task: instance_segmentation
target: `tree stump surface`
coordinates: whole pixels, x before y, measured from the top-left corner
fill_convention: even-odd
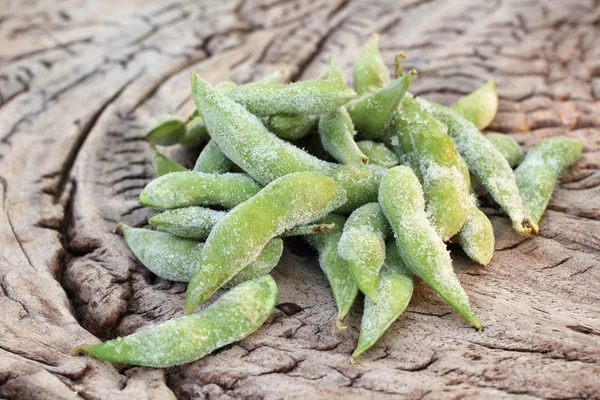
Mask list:
[[[0,184],[0,399],[66,398],[103,399],[229,398],[413,398],[600,399],[600,5],[598,1],[478,0],[323,1],[225,1],[83,1],[6,0],[0,12]],[[407,52],[405,67],[418,69],[411,91],[446,105],[494,77],[500,97],[500,110],[490,130],[510,134],[526,148],[545,137],[564,134],[582,140],[585,151],[577,166],[564,175],[541,222],[541,235],[526,240],[511,231],[508,218],[490,203],[485,209],[495,225],[496,253],[489,267],[479,267],[454,250],[455,267],[485,330],[478,334],[421,282],[417,284],[411,306],[355,368],[347,362],[358,336],[362,305],[357,301],[343,334],[332,332],[336,306],[313,252],[293,240],[274,273],[280,292],[277,308],[265,325],[251,336],[198,361],[170,369],[132,368],[69,355],[75,345],[129,334],[145,326],[182,315],[185,286],[156,278],[141,266],[113,230],[118,221],[143,227],[152,211],[137,204],[138,193],[154,177],[145,131],[155,117],[168,113],[184,116],[192,110],[189,79],[194,70],[213,83],[228,79],[243,83],[283,68],[292,80],[316,77],[331,54],[350,79],[353,60],[371,32],[380,32],[383,55],[391,67],[396,51]],[[192,166],[194,151],[171,147],[167,153]]]

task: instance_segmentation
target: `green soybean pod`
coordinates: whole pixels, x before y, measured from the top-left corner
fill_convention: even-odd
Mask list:
[[[160,177],[150,182],[140,193],[140,204],[149,207],[163,210],[191,206],[205,206],[216,205],[228,208],[232,208],[258,193],[260,186],[247,175],[238,173],[210,174],[192,171],[174,172]]]
[[[520,234],[526,237],[530,235],[532,230],[537,231],[537,225],[524,211],[515,176],[507,161],[499,150],[481,134],[473,124],[448,108],[421,100],[422,104],[440,121],[448,127],[448,134],[454,141],[460,154],[468,165],[470,171],[508,215],[513,223],[513,228]]]
[[[358,343],[352,355],[351,363],[365,351],[372,347],[383,334],[402,313],[406,308],[412,296],[413,290],[413,283],[412,274],[405,266],[398,252],[397,246],[394,241],[389,241],[386,245],[386,253],[385,262],[381,270],[377,288],[378,296],[378,301],[375,305],[369,298],[365,297],[364,309],[362,318]]]
[[[379,35],[375,33],[369,41],[361,48],[360,52],[355,61],[353,72],[353,86],[358,95],[375,92],[387,85],[390,81],[389,72],[381,55],[379,48]]]
[[[532,220],[537,224],[540,220],[548,204],[560,173],[575,164],[581,155],[582,145],[580,141],[566,137],[553,137],[541,141],[530,149],[521,165],[515,171],[517,184],[527,213],[531,216]]]
[[[272,182],[254,196],[234,208],[214,227],[206,241],[200,266],[195,271],[186,290],[185,312],[189,314],[199,305],[205,301],[219,288],[253,260],[269,240],[298,225],[316,221],[346,202],[346,192],[329,177],[308,172],[300,172],[287,175]]]
[[[199,240],[207,238],[210,232],[217,223],[226,216],[226,212],[214,210],[207,208],[194,206],[186,207],[167,210],[150,218],[148,221],[151,225],[180,237]]]
[[[256,259],[251,262],[227,282],[224,285],[225,288],[231,288],[241,284],[244,282],[267,275],[277,266],[281,258],[283,251],[283,240],[280,238],[274,238],[266,244]]]
[[[387,169],[374,165],[342,165],[332,169],[327,175],[331,177],[346,190],[348,201],[336,211],[345,214],[349,214],[355,209],[360,206],[377,200],[379,184]]]
[[[358,288],[350,273],[344,260],[340,259],[338,248],[345,222],[345,218],[337,214],[329,214],[320,222],[335,225],[334,229],[328,231],[317,235],[306,236],[305,240],[315,247],[319,254],[319,264],[327,279],[331,287],[338,311],[338,315],[336,319],[336,328],[341,331],[345,329],[343,322],[354,302],[358,293]]]
[[[409,73],[393,81],[383,88],[373,93],[367,94],[360,97],[348,104],[347,108],[351,118],[358,133],[362,138],[372,140],[381,138],[387,131],[397,108],[408,89],[413,77],[417,72],[412,69]]]
[[[494,80],[489,80],[486,84],[468,95],[463,97],[451,106],[454,111],[475,125],[477,129],[482,130],[488,126],[494,120],[498,107],[498,96],[496,90]]]
[[[145,138],[152,144],[166,146],[170,146],[179,143],[180,139],[185,135],[186,129],[184,122],[179,117],[168,115],[160,118],[149,130]]]
[[[184,316],[154,326],[130,335],[98,344],[85,344],[75,348],[72,354],[83,354],[107,361],[155,367],[165,367],[183,364],[201,358],[219,348],[242,339],[258,329],[272,312],[277,301],[277,286],[272,277],[268,275],[244,283],[224,294],[210,306],[198,314]]]
[[[399,164],[399,159],[393,151],[388,148],[385,144],[366,140],[361,141],[357,141],[356,143],[361,152],[366,155],[368,159],[370,164],[378,165],[385,168],[391,168]]]
[[[496,147],[505,158],[509,164],[512,169],[516,168],[519,164],[523,158],[523,152],[520,146],[513,138],[506,134],[494,133],[487,133],[484,137]]]
[[[150,145],[152,165],[158,177],[173,172],[179,172],[185,171],[189,170],[182,165],[158,152],[158,151],[154,145]]]
[[[442,126],[409,92],[403,99],[401,108],[394,116],[394,131],[396,136],[392,139],[392,143],[396,143],[396,149],[405,163],[409,164],[422,183],[426,201],[427,213],[433,226],[444,242],[455,235],[460,229],[466,219],[470,201],[468,184],[464,180],[461,174],[456,147],[449,136],[445,133]]]
[[[203,149],[198,157],[193,170],[199,172],[221,174],[228,172],[233,165],[233,162],[226,157],[221,151],[216,143],[211,139]]]
[[[305,115],[283,114],[271,116],[268,121],[267,126],[269,130],[280,138],[287,140],[296,140],[306,136],[317,122],[318,117],[314,115]]]
[[[354,140],[354,127],[351,119],[345,108],[340,108],[336,110],[322,115],[319,121],[318,129],[321,142],[324,148],[334,159],[343,164],[364,164],[368,162],[368,158],[360,150]]]
[[[377,294],[378,280],[380,269],[384,262],[386,252],[385,239],[391,232],[391,228],[378,203],[367,203],[353,211],[346,223],[339,244],[339,256],[344,260],[358,287],[373,303],[377,303]]]
[[[425,203],[421,185],[415,175],[409,167],[403,166],[391,168],[382,179],[379,190],[379,203],[394,232],[399,252],[405,264],[412,272],[423,280],[430,286],[447,302],[478,330],[483,328],[471,309],[468,298],[452,268],[452,261],[444,243],[430,223],[425,212]]]
[[[457,236],[459,244],[468,256],[473,260],[482,265],[487,265],[490,261],[493,255],[495,242],[493,227],[486,215],[478,208],[474,199],[472,199],[466,219]]]

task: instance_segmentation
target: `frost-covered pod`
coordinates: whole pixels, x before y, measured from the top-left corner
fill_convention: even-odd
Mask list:
[[[269,118],[267,125],[269,131],[281,138],[287,140],[296,140],[306,136],[317,122],[318,117],[314,115],[303,115],[281,114],[279,115],[275,115]]]
[[[521,165],[515,170],[516,180],[523,202],[526,211],[533,221],[538,224],[548,204],[560,173],[574,165],[582,154],[582,143],[575,139],[564,137],[553,137],[541,141],[530,149]]]
[[[348,197],[348,202],[335,211],[345,214],[348,214],[358,207],[371,202],[377,201],[378,191],[379,184],[387,169],[374,165],[342,165],[331,169],[327,176],[330,176],[345,189]]]
[[[328,214],[321,222],[327,224],[334,224],[334,228],[326,232],[316,235],[305,236],[305,240],[315,247],[319,254],[319,264],[327,279],[331,287],[338,311],[338,315],[336,319],[336,327],[340,330],[344,330],[343,321],[353,304],[358,293],[358,288],[350,273],[344,260],[340,259],[338,248],[345,222],[345,218],[337,214]]]
[[[496,147],[505,158],[509,164],[512,169],[516,168],[522,160],[523,156],[523,152],[520,146],[513,138],[506,134],[494,133],[487,133],[484,137]]]
[[[487,265],[490,261],[493,255],[495,242],[493,227],[486,215],[478,208],[474,198],[472,198],[466,220],[457,236],[460,245],[467,255],[473,260],[483,265]]]
[[[206,239],[216,224],[225,217],[226,211],[219,211],[197,206],[189,206],[165,211],[150,218],[148,222],[152,225],[162,230],[184,238],[200,240]]]
[[[190,206],[206,206],[217,205],[226,208],[232,208],[258,193],[260,186],[252,179],[245,174],[237,173],[213,174],[191,171],[175,172],[160,177],[150,182],[140,193],[140,204],[152,208],[165,210]]]
[[[385,145],[386,144],[366,140],[356,142],[359,149],[366,155],[368,159],[370,164],[377,165],[386,168],[391,168],[399,164],[399,159],[394,152]]]
[[[375,33],[369,41],[361,48],[360,52],[355,61],[353,72],[353,86],[358,95],[374,92],[386,86],[390,81],[389,72],[381,55],[379,48],[379,35]]]
[[[181,282],[188,282],[193,272],[200,264],[204,244],[194,240],[182,238],[169,233],[130,227],[122,223],[119,228],[123,233],[126,243],[130,249],[146,268],[161,278]],[[279,238],[274,238],[262,250],[259,255],[227,283],[229,288],[247,280],[256,278],[269,273],[278,263],[283,250],[283,241]]]
[[[471,122],[481,131],[485,128],[494,120],[498,107],[498,96],[496,90],[495,84],[493,80],[489,80],[486,84],[476,90],[468,95],[464,96],[451,106],[453,110],[467,120]]]
[[[168,115],[162,117],[153,125],[151,127],[147,133],[146,138],[151,144],[165,146],[170,146],[178,143],[185,134],[186,130],[186,127],[183,120],[175,116]]]
[[[409,304],[413,291],[413,283],[412,274],[405,266],[399,254],[395,241],[389,241],[386,245],[386,252],[385,261],[380,274],[377,287],[378,301],[375,305],[369,298],[365,297],[363,316],[361,322],[360,333],[357,345],[352,355],[352,359],[354,359],[373,346],[394,321],[399,317]]]
[[[444,242],[457,233],[465,221],[469,205],[469,186],[461,174],[456,146],[445,132],[442,126],[409,92],[402,100],[401,107],[394,117],[394,132],[396,136],[391,140],[403,164],[410,166],[422,183],[426,202],[426,211],[432,224]]]
[[[189,170],[182,165],[160,153],[153,144],[150,146],[151,154],[151,161],[157,176],[161,176],[173,172],[181,172]]]
[[[212,140],[210,140],[200,153],[198,157],[193,170],[197,172],[212,173],[220,174],[228,172],[234,163],[223,154],[216,143]]]
[[[346,194],[343,188],[329,177],[308,172],[300,172],[287,175],[269,184],[257,194],[234,208],[213,228],[206,241],[201,264],[194,272],[186,291],[185,312],[190,313],[199,305],[205,301],[221,286],[235,275],[257,256],[269,240],[298,225],[312,222],[321,218],[346,202]]]
[[[154,367],[166,367],[183,364],[201,358],[219,348],[242,339],[258,329],[272,312],[277,301],[277,285],[270,275],[246,282],[224,294],[208,308],[197,314],[176,318],[130,335],[98,344],[85,344],[75,348],[72,354],[83,354],[107,361]]]
[[[516,182],[515,175],[507,161],[499,150],[481,134],[477,128],[472,123],[465,119],[449,108],[437,104],[429,103],[421,99],[422,103],[436,118],[447,126],[449,135],[455,143],[460,154],[464,159],[470,171],[508,215],[512,221],[514,229],[523,236],[529,236],[532,229],[537,230],[537,225],[524,211],[522,202]]]
[[[349,103],[346,108],[347,108],[355,128],[361,138],[372,140],[380,139],[387,132],[395,112],[403,97],[407,91],[413,77],[416,72],[414,70],[409,73],[393,81],[383,88],[373,93],[366,94]]]
[[[452,263],[449,253],[444,243],[430,223],[425,212],[425,203],[421,185],[414,173],[409,167],[403,166],[391,168],[382,179],[379,190],[379,203],[394,232],[399,252],[405,264],[412,272],[423,280],[430,286],[447,302],[478,330],[483,328],[471,309],[467,295],[453,270]]]
[[[386,252],[385,245],[385,239],[391,232],[391,228],[378,203],[367,203],[356,209],[347,220],[339,244],[339,256],[344,260],[358,287],[373,303],[377,303],[377,285],[380,269],[384,262]]]
[[[361,152],[354,140],[354,127],[351,119],[345,108],[340,108],[332,112],[328,113],[322,115],[319,121],[318,128],[320,139],[324,149],[335,159],[342,164],[363,164],[368,162],[368,158]]]

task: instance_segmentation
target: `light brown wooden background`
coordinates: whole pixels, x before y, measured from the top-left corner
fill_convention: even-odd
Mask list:
[[[8,399],[55,398],[219,398],[389,398],[456,399],[460,398],[553,399],[600,398],[600,6],[598,0],[501,0],[299,1],[277,0],[235,1],[162,1],[4,0],[0,6],[0,328],[0,397]],[[69,352],[77,344],[131,333],[138,328],[182,314],[184,286],[154,278],[135,261],[120,238],[110,232],[119,220],[142,226],[151,212],[137,205],[137,194],[153,176],[144,130],[154,117],[167,112],[184,116],[190,111],[189,76],[195,70],[214,83],[227,78],[243,83],[284,67],[292,79],[316,77],[328,56],[333,54],[348,76],[359,48],[374,31],[380,32],[383,53],[390,66],[396,51],[403,49],[409,56],[405,66],[419,70],[411,91],[446,104],[495,77],[501,101],[498,116],[490,129],[511,134],[526,147],[547,136],[570,135],[584,142],[584,156],[560,185],[541,224],[541,235],[525,241],[511,232],[508,221],[493,205],[485,210],[492,218],[497,236],[496,254],[489,268],[477,267],[456,251],[456,268],[486,331],[477,334],[423,284],[418,284],[410,307],[356,368],[346,363],[358,334],[361,305],[354,307],[345,335],[331,333],[336,308],[313,254],[296,243],[285,254],[275,275],[280,289],[279,307],[265,326],[251,337],[197,362],[171,369],[119,368],[83,357],[72,357]],[[178,149],[169,153],[190,164],[194,153]]]

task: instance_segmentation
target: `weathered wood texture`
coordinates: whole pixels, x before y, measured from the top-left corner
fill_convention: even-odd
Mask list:
[[[477,0],[325,1],[176,1],[168,5],[159,1],[5,0],[0,9],[0,287],[0,397],[8,399],[55,398],[280,398],[486,398],[553,399],[600,398],[600,6],[598,1]],[[250,337],[200,361],[167,370],[115,367],[95,360],[69,355],[74,345],[130,333],[138,328],[182,314],[184,286],[154,278],[137,263],[120,238],[110,232],[119,220],[142,226],[151,212],[137,204],[138,193],[153,176],[144,134],[152,118],[167,112],[185,115],[192,109],[189,90],[190,71],[197,71],[213,83],[226,79],[244,82],[284,67],[293,79],[315,77],[328,56],[333,54],[348,75],[359,47],[373,31],[380,32],[384,56],[391,63],[395,52],[403,48],[409,56],[405,66],[420,71],[411,91],[447,104],[494,76],[501,99],[500,111],[491,129],[510,134],[527,147],[541,138],[564,133],[584,142],[584,156],[560,185],[541,224],[541,235],[524,241],[515,235],[497,208],[487,208],[496,228],[497,251],[489,268],[476,267],[456,251],[456,267],[478,315],[486,328],[482,334],[474,331],[421,283],[406,313],[355,368],[346,362],[358,335],[361,307],[354,308],[345,334],[332,333],[334,302],[313,254],[297,244],[287,251],[275,275],[280,289],[279,307],[266,325]],[[189,163],[194,152],[177,149],[169,153]]]

